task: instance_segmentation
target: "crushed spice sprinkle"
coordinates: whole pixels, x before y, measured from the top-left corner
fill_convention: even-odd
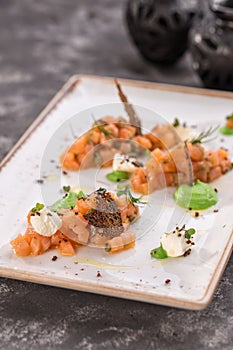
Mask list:
[[[59,258],[57,256],[53,256],[51,260],[54,261],[55,261]]]
[[[101,273],[99,272],[101,271],[97,271],[97,276],[96,274],[97,278],[98,278],[102,277]]]
[[[168,284],[172,281],[170,279],[166,279],[165,282],[165,284]]]
[[[199,212],[195,212],[195,217],[199,217]]]
[[[38,179],[35,181],[39,184],[43,184],[44,182],[44,180],[42,179]]]
[[[184,254],[183,256],[185,257],[189,255],[190,255],[191,251],[191,249],[188,249]]]

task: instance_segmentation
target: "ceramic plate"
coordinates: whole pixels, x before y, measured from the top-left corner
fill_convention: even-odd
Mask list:
[[[154,303],[192,309],[201,309],[209,303],[231,253],[232,247],[232,229],[233,195],[232,191],[233,171],[216,180],[212,185],[218,189],[219,200],[217,206],[202,212],[197,219],[190,213],[176,207],[173,200],[174,188],[156,192],[150,197],[148,206],[142,208],[141,218],[133,227],[138,237],[135,248],[116,254],[108,255],[104,250],[90,247],[80,248],[74,258],[58,256],[57,261],[52,261],[53,255],[59,255],[54,250],[37,257],[17,258],[12,252],[9,241],[26,228],[25,218],[28,211],[36,202],[42,201],[50,204],[61,196],[60,189],[63,184],[82,187],[88,192],[100,186],[106,187],[105,170],[90,169],[77,173],[63,174],[58,167],[59,156],[75,138],[90,127],[92,120],[91,114],[98,118],[106,114],[116,116],[125,114],[114,85],[113,79],[88,76],[74,76],[57,94],[1,164],[0,173],[1,192],[0,203],[0,275],[7,277],[67,288]],[[157,121],[165,119],[171,121],[177,117],[200,130],[209,124],[214,125],[223,123],[226,115],[233,111],[233,93],[228,93],[124,80],[120,80],[124,91],[141,116],[144,128],[151,129]],[[158,246],[160,237],[171,223],[184,223],[197,229],[196,244],[189,256],[176,259],[152,260],[150,256],[150,250]],[[222,146],[229,148],[232,156],[233,146],[233,138],[220,136],[210,146],[216,148]],[[37,179],[44,179],[43,185],[38,183]],[[171,283],[164,283],[168,278]]]

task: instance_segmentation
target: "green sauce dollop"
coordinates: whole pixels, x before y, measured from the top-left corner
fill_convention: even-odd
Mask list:
[[[219,129],[220,133],[222,133],[224,135],[233,135],[233,129],[226,125],[224,126]]]
[[[174,198],[176,202],[180,207],[193,209],[195,210],[199,210],[206,209],[216,204],[218,200],[217,194],[216,192],[209,184],[201,182],[200,180],[197,180],[193,186],[192,186],[185,184],[180,185],[177,189],[174,195]]]

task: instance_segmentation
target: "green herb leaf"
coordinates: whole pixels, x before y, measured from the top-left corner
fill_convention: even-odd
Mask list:
[[[145,154],[147,157],[150,157],[151,153],[152,152],[148,149],[146,149]]]
[[[44,204],[38,203],[35,204],[37,205],[30,210],[33,212],[37,212],[43,209],[44,208]]]
[[[185,228],[185,224],[179,229],[178,230],[179,232],[183,231]]]
[[[219,130],[221,134],[226,135],[233,135],[233,129],[226,125],[222,127],[219,129]]]
[[[175,118],[172,125],[174,126],[172,127],[176,127],[180,125],[180,122],[178,118]]]
[[[209,138],[210,136],[214,134],[214,132],[220,127],[218,126],[215,127],[211,126],[210,128],[205,131],[206,130],[204,130],[198,135],[190,141],[193,144],[203,143],[211,141],[216,137],[212,138]]]
[[[113,171],[113,172],[106,175],[107,179],[113,182],[117,182],[122,181],[129,179],[130,174],[129,173],[124,171],[116,170],[117,171]]]
[[[83,198],[81,197],[80,196],[80,192],[82,192],[81,190],[78,194],[74,192],[69,192],[67,196],[55,202],[50,208],[50,210],[56,212],[63,208],[64,209],[70,209],[76,206],[76,200],[79,198]]]
[[[101,194],[103,194],[107,192],[108,191],[104,188],[100,187],[97,191],[96,189],[96,193]]]
[[[196,230],[193,228],[191,228],[187,230],[185,234],[185,238],[190,239],[193,234],[195,234]]]
[[[66,192],[70,192],[71,187],[69,186],[63,186],[63,191]]]
[[[165,249],[163,248],[162,243],[160,243],[160,247],[156,248],[152,250],[151,251],[150,253],[153,258],[162,259],[168,258],[168,255]]]
[[[79,199],[83,198],[84,200],[86,197],[85,193],[81,190],[80,190],[77,195],[77,198]]]
[[[131,192],[128,184],[127,186],[123,187],[122,186],[118,186],[117,196],[120,197],[122,195],[126,195],[128,200],[134,205],[135,204],[148,204],[145,202],[141,201],[141,199],[143,196],[138,197],[134,197]]]
[[[227,116],[226,119],[227,120],[233,120],[233,112],[232,114]]]

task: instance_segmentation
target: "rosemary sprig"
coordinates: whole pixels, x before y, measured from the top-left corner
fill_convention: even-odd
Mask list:
[[[193,144],[204,143],[212,141],[216,137],[210,138],[208,138],[212,135],[213,135],[216,130],[218,130],[219,126],[214,127],[212,126],[208,128],[210,129],[204,130],[198,135],[192,139],[191,140],[190,142]]]
[[[94,126],[97,126],[98,130],[106,136],[106,138],[115,138],[116,136],[112,133],[105,129],[105,128],[103,127],[108,125],[108,123],[103,121],[102,122],[95,119],[95,118],[92,114],[92,117],[94,121]]]
[[[119,186],[117,187],[118,189],[117,193],[116,193],[119,198],[122,195],[126,195],[127,199],[134,205],[135,204],[147,204],[147,202],[140,201],[143,196],[138,197],[134,197],[131,192],[130,189],[129,185],[124,186],[126,187]]]

